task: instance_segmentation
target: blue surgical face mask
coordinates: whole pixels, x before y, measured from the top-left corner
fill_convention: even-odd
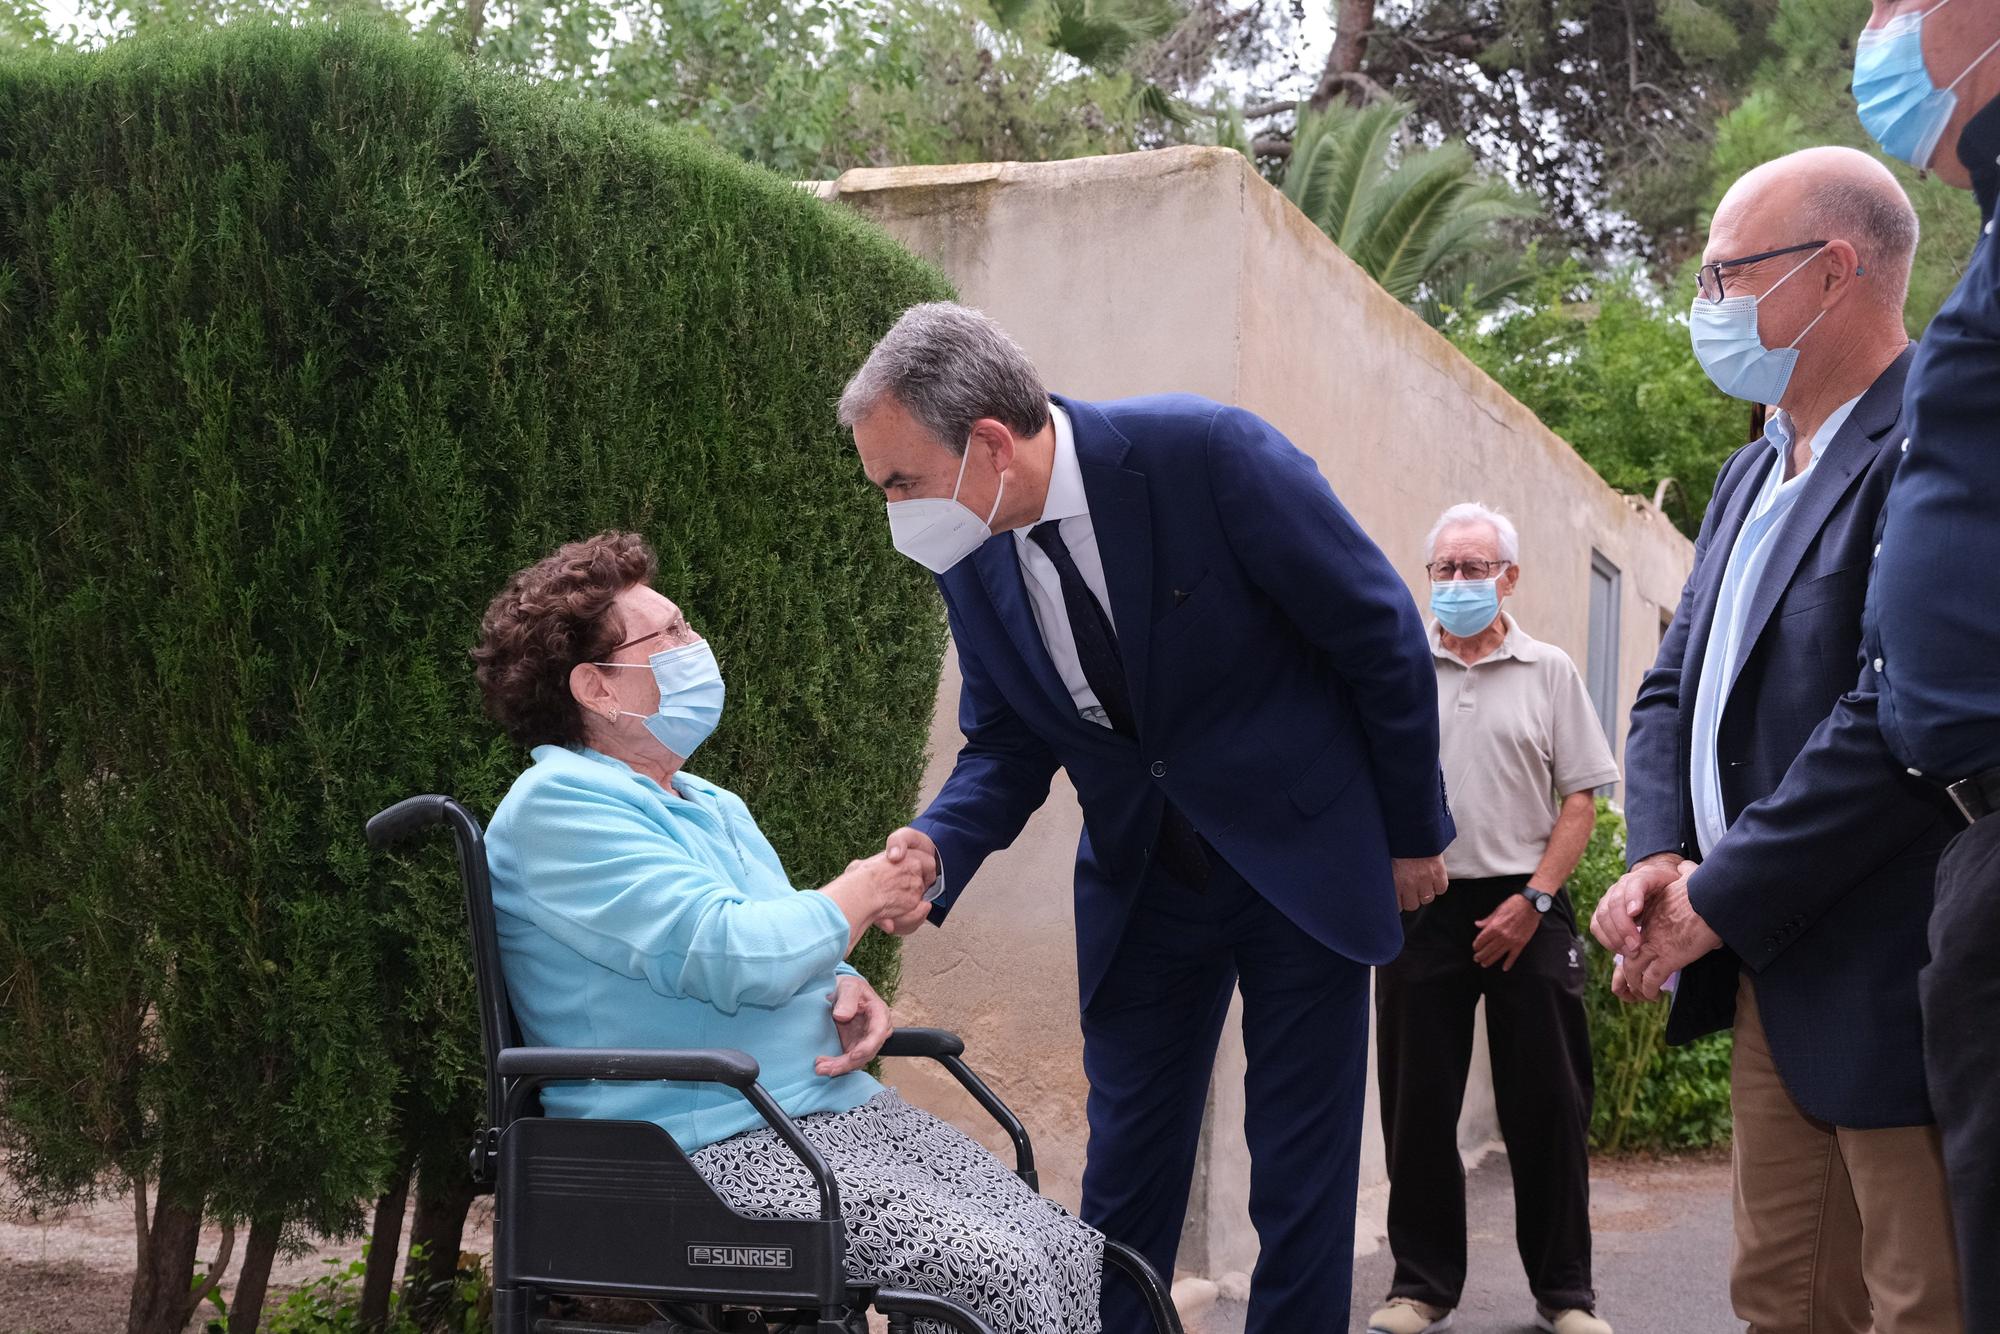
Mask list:
[[[1692,303],[1689,316],[1692,350],[1705,372],[1723,393],[1756,403],[1777,404],[1781,399],[1800,355],[1796,346],[1827,313],[1823,309],[1787,347],[1771,350],[1762,343],[1758,328],[1757,305],[1819,255],[1817,250],[1760,296],[1743,295],[1712,302],[1697,294]]]
[[[640,717],[649,733],[666,749],[685,761],[715,730],[723,709],[726,688],[708,641],[703,640],[650,655],[646,663],[598,663],[593,665],[609,668],[646,668],[652,671],[659,693],[659,705],[650,715],[620,709],[619,716]]]
[[[1862,124],[1887,154],[1920,169],[1928,168],[1936,155],[1938,143],[1957,106],[1956,88],[1971,71],[2000,48],[2000,40],[1991,45],[1943,88],[1936,87],[1923,57],[1922,21],[1951,0],[1943,0],[1926,11],[1901,15],[1879,28],[1863,30],[1857,42],[1852,88]]]
[[[1443,629],[1454,637],[1462,639],[1474,637],[1489,628],[1498,616],[1500,604],[1496,577],[1482,580],[1454,580],[1432,583],[1430,608]]]

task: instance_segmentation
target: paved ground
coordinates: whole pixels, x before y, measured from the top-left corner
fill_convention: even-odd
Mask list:
[[[1725,1294],[1730,1239],[1728,1164],[1722,1157],[1598,1163],[1593,1170],[1595,1260],[1603,1313],[1621,1334],[1714,1334],[1742,1329],[1731,1317]],[[131,1263],[130,1205],[114,1197],[48,1220],[0,1217],[0,1334],[113,1334],[123,1326]],[[1533,1329],[1533,1307],[1514,1252],[1512,1204],[1505,1157],[1494,1152],[1473,1171],[1469,1185],[1471,1276],[1454,1334],[1526,1334]],[[1357,1331],[1389,1285],[1390,1261],[1378,1237],[1376,1251],[1357,1260],[1352,1330]],[[276,1289],[308,1282],[321,1272],[327,1258],[352,1259],[358,1243],[328,1246],[280,1261],[272,1278]],[[1243,1334],[1243,1307],[1224,1301],[1189,1319],[1189,1334]],[[468,1247],[487,1247],[490,1222],[481,1208],[468,1234]],[[1378,1217],[1384,1200],[1378,1191],[1368,1199]],[[213,1254],[213,1234],[204,1238],[203,1255]]]
[[[1743,1329],[1728,1309],[1726,1278],[1731,1232],[1729,1170],[1726,1156],[1645,1161],[1600,1162],[1593,1167],[1594,1264],[1602,1314],[1622,1334],[1719,1334]],[[1532,1334],[1534,1310],[1514,1246],[1512,1197],[1505,1156],[1494,1152],[1470,1174],[1468,1191],[1470,1272],[1466,1295],[1453,1328],[1454,1334]],[[1385,1244],[1357,1261],[1351,1330],[1359,1332],[1389,1286],[1392,1267]],[[1243,1307],[1224,1301],[1190,1323],[1190,1334],[1242,1334]]]

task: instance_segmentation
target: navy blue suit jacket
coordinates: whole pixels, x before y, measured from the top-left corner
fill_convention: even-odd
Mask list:
[[[1009,845],[1044,800],[1057,767],[1069,773],[1084,815],[1075,880],[1080,987],[1086,1005],[1110,961],[1150,860],[1167,798],[1265,899],[1326,946],[1364,964],[1393,959],[1403,941],[1389,858],[1437,855],[1454,836],[1440,778],[1434,671],[1421,620],[1406,586],[1334,496],[1310,459],[1253,413],[1178,394],[1098,404],[1056,398],[1069,415],[1136,717],[1136,742],[1079,717],[1037,630],[1011,532],[999,534],[940,578],[963,679],[959,721],[966,740],[940,794],[914,823],[937,843],[947,884],[932,917],[941,922],[988,855]]]
[[[1925,934],[1936,862],[1956,823],[1934,787],[1908,776],[1880,736],[1875,673],[1860,657],[1862,608],[1883,507],[1900,455],[1903,388],[1913,352],[1906,350],[1870,387],[1818,461],[1778,537],[1746,622],[1744,661],[1721,714],[1718,753],[1728,831],[1689,883],[1691,904],[1729,946],[1686,969],[1674,1000],[1667,1038],[1678,1043],[1732,1025],[1740,969],[1752,970],[1761,1015],[1780,1075],[1802,1109],[1824,1121],[1855,1128],[1923,1124],[1931,1119],[1923,1069],[1917,975],[1928,956]],[[1764,438],[1735,453],[1721,471],[1679,607],[1634,705],[1627,749],[1629,860],[1669,850],[1698,860],[1689,776],[1695,697],[1725,566],[1774,453]]]

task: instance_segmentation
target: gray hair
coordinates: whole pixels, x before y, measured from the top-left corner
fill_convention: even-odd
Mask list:
[[[1036,436],[1051,421],[1047,391],[1028,356],[1002,328],[982,312],[955,303],[937,302],[910,307],[875,347],[843,391],[838,410],[839,423],[850,430],[886,398],[894,398],[949,451],[962,456],[974,423],[984,417],[998,420],[1019,436]]]
[[[1455,505],[1445,510],[1430,531],[1425,542],[1426,564],[1434,558],[1438,539],[1448,529],[1463,525],[1483,524],[1491,527],[1496,535],[1501,559],[1509,564],[1519,564],[1519,538],[1515,526],[1504,514],[1480,503],[1469,502]]]
[[[1804,239],[1844,239],[1854,246],[1861,268],[1878,279],[1873,286],[1884,305],[1901,311],[1906,299],[1909,278],[1919,237],[1919,218],[1900,185],[1884,173],[1883,181],[1866,183],[1845,179],[1821,181],[1806,188],[1798,216]]]

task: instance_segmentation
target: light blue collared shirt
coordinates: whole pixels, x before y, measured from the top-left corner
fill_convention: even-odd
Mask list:
[[[1690,774],[1694,818],[1700,850],[1704,858],[1728,830],[1717,749],[1721,717],[1748,646],[1743,643],[1749,609],[1767,566],[1773,546],[1815,466],[1860,399],[1858,395],[1835,408],[1810,441],[1810,462],[1796,476],[1786,479],[1785,472],[1796,438],[1790,417],[1780,409],[1772,414],[1765,437],[1773,446],[1773,459],[1729,556],[1719,593],[1696,694]]]

